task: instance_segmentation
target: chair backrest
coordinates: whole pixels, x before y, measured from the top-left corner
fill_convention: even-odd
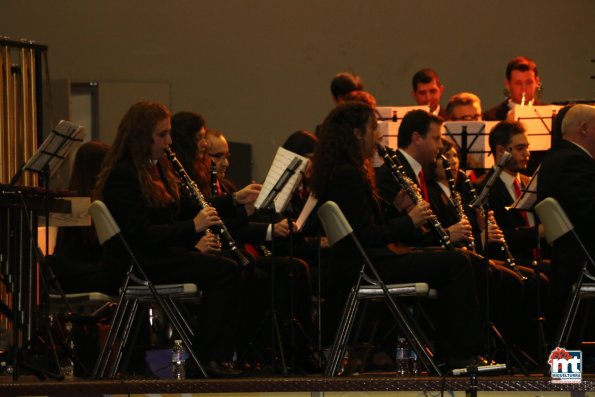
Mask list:
[[[92,217],[99,242],[102,246],[107,241],[120,232],[120,229],[115,221],[106,205],[101,200],[94,200],[91,204],[88,210],[89,215]]]
[[[550,245],[559,238],[572,230],[573,226],[566,214],[557,201],[554,198],[550,197],[545,199],[536,205],[535,209],[544,227],[545,237]]]
[[[353,232],[353,230],[339,207],[334,201],[326,201],[319,209],[317,213],[325,230],[330,245],[334,245],[334,244]]]

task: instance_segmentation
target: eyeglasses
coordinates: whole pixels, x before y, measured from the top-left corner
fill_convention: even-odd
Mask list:
[[[209,153],[209,155],[210,157],[215,159],[220,160],[223,158],[225,158],[229,160],[231,156],[231,153],[229,152],[226,153],[220,152],[216,153]]]
[[[481,117],[481,115],[477,114],[472,116],[471,115],[467,115],[457,118],[454,119],[454,121],[478,121]]]

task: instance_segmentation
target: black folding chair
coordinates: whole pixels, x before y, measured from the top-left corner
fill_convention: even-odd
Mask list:
[[[166,318],[185,345],[186,349],[204,377],[208,377],[192,346],[193,331],[181,312],[175,301],[200,298],[196,284],[153,285],[146,275],[130,247],[124,238],[118,226],[107,207],[102,201],[96,200],[90,206],[88,211],[93,220],[99,241],[102,245],[112,238],[118,239],[130,257],[131,263],[122,286],[116,310],[113,316],[107,338],[95,365],[93,376],[102,378],[107,376],[114,379],[122,358],[122,353],[128,341],[140,302],[155,302],[162,308]],[[138,285],[131,285],[132,281]],[[107,369],[111,364],[111,369]],[[137,276],[132,272],[136,272]]]
[[[574,323],[581,299],[595,298],[595,283],[583,283],[585,276],[595,282],[595,276],[587,270],[589,264],[595,269],[595,263],[561,206],[554,198],[550,197],[545,199],[534,207],[544,227],[545,237],[550,245],[566,234],[570,233],[576,241],[577,245],[583,252],[585,259],[584,263],[572,292],[568,299],[562,320],[554,346],[566,346]]]
[[[429,292],[428,284],[422,283],[394,284],[385,285],[357,238],[341,210],[335,202],[327,201],[318,209],[318,215],[322,223],[331,246],[349,235],[363,257],[363,263],[356,282],[349,293],[338,329],[326,364],[324,374],[331,377],[337,374],[350,338],[360,299],[383,298],[400,328],[426,368],[440,377],[441,373],[433,358],[433,353],[428,343],[418,335],[418,327],[403,308],[395,300],[395,296],[427,296]],[[372,278],[365,274],[366,268],[372,273]]]

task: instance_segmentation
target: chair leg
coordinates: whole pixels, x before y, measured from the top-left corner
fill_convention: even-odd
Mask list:
[[[134,353],[134,349],[137,343],[139,333],[143,325],[145,324],[142,317],[148,313],[148,303],[143,303],[137,300],[134,301],[131,310],[124,328],[125,334],[122,338],[122,343],[116,354],[117,359],[112,371],[111,378],[115,378],[119,371],[122,377],[127,372],[130,361]]]
[[[110,325],[107,337],[100,354],[96,362],[93,374],[93,378],[103,378],[105,374],[113,349],[119,334],[122,321],[125,317],[127,311],[128,301],[124,300],[122,295],[117,305],[115,313],[113,315]]]
[[[114,363],[112,367],[111,371],[109,375],[110,378],[115,378],[118,368],[120,364],[123,352],[128,343],[128,340],[133,323],[136,316],[139,304],[138,299],[131,299],[130,310],[129,314],[126,319],[122,333],[121,341],[116,351]]]
[[[325,376],[332,377],[336,375],[340,367],[340,364],[345,354],[346,346],[350,336],[353,325],[353,320],[357,311],[359,304],[357,297],[357,288],[353,287],[349,295],[343,313],[328,359],[325,369]]]
[[[558,335],[554,343],[554,347],[567,346],[569,338],[579,305],[579,296],[583,278],[583,273],[581,273],[574,289],[568,299],[561,324],[558,333]]]

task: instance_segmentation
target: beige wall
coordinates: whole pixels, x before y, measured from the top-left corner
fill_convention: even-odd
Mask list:
[[[255,159],[253,173],[258,178],[263,178],[276,148],[289,133],[302,128],[313,130],[332,106],[328,84],[337,71],[355,71],[363,77],[366,88],[377,96],[380,105],[410,105],[410,77],[421,67],[434,67],[441,75],[446,87],[445,97],[465,89],[477,93],[487,108],[502,99],[503,68],[510,58],[522,53],[537,60],[544,85],[544,99],[548,101],[595,97],[595,82],[588,77],[595,74],[595,43],[593,32],[595,0],[544,1],[394,0],[363,1],[359,0],[174,0],[166,1],[144,0],[0,0],[0,34],[16,39],[25,37],[49,46],[51,78],[67,78],[73,81],[121,82],[134,86],[134,82],[164,84],[170,87],[170,105],[173,111],[192,110],[205,114],[209,125],[222,130],[234,141],[253,143]],[[111,125],[116,125],[122,114],[111,114]]]

